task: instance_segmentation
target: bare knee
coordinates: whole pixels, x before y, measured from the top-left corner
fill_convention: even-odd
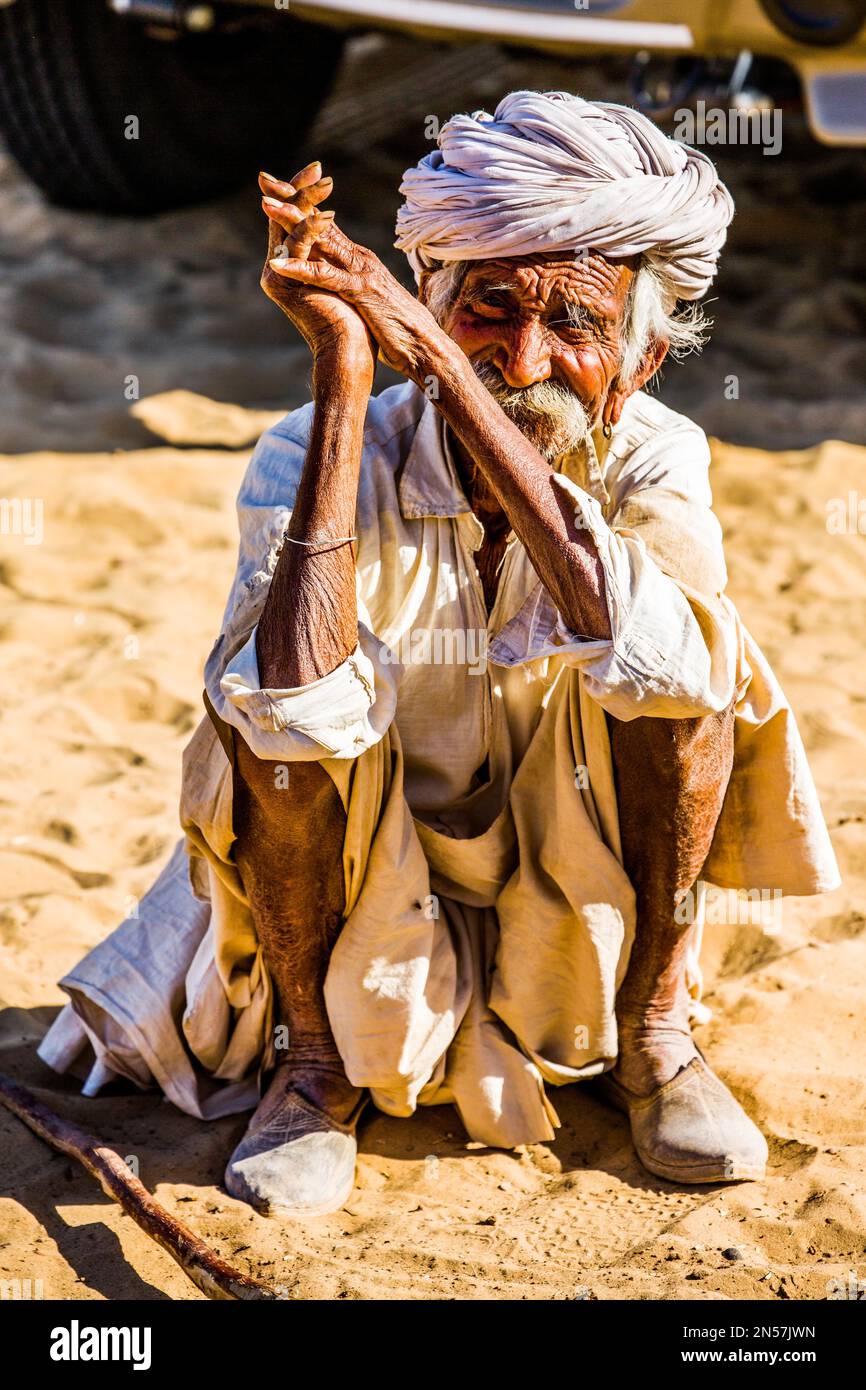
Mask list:
[[[272,825],[275,832],[290,834],[299,824],[304,825],[329,814],[335,805],[340,806],[340,799],[332,780],[318,762],[281,762],[257,757],[241,737],[235,736],[235,773],[236,797],[244,808],[260,822]]]
[[[674,720],[643,718],[625,723],[609,718],[608,723],[624,858],[629,875],[638,882],[654,876],[673,877],[680,886],[691,886],[709,852],[733,765],[734,714],[732,705],[724,711],[692,719]]]
[[[726,787],[733,761],[734,706],[730,706],[723,711],[699,717],[679,720],[644,718],[623,722],[607,717],[615,777],[628,785],[630,797],[640,797],[652,802],[661,790],[683,795],[707,795]]]
[[[321,908],[339,911],[343,885],[342,858],[346,819],[338,791],[325,770],[316,762],[282,763],[256,758],[241,737],[235,738],[234,801],[235,858],[248,889],[263,891],[270,885],[308,889],[317,896]]]

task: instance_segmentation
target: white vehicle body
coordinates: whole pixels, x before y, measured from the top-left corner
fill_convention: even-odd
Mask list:
[[[744,50],[785,60],[800,73],[809,121],[816,137],[829,144],[866,145],[866,29],[856,0],[779,0],[765,7],[760,0],[518,0],[369,0],[289,0],[293,15],[332,24],[393,28],[440,40],[467,38],[508,43],[577,56],[608,51],[612,49],[733,58]],[[790,30],[800,30],[809,42],[784,31],[770,15],[777,11],[791,19]],[[852,17],[848,26],[856,29],[859,12],[859,32],[844,38],[846,13]],[[839,17],[841,41],[833,37],[833,16]],[[273,4],[275,0],[245,0],[249,3]]]

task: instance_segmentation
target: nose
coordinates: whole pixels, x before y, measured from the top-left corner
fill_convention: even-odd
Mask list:
[[[511,388],[520,389],[548,379],[551,375],[550,353],[545,343],[545,337],[542,326],[537,319],[531,318],[513,326],[506,341],[501,344],[494,360],[504,379]]]

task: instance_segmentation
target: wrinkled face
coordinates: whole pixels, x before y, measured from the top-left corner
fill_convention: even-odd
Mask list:
[[[472,361],[478,375],[505,411],[549,460],[577,445],[597,422],[609,397],[617,391],[629,290],[634,274],[635,262],[611,262],[594,253],[584,257],[559,254],[479,261],[470,266],[453,302],[442,317],[442,326]]]

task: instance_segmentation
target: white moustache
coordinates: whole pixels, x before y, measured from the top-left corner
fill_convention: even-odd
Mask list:
[[[508,416],[530,438],[549,461],[585,444],[590,434],[591,427],[585,408],[576,394],[562,384],[547,380],[522,388],[513,388],[506,383],[500,371],[489,360],[473,364],[476,375]]]

